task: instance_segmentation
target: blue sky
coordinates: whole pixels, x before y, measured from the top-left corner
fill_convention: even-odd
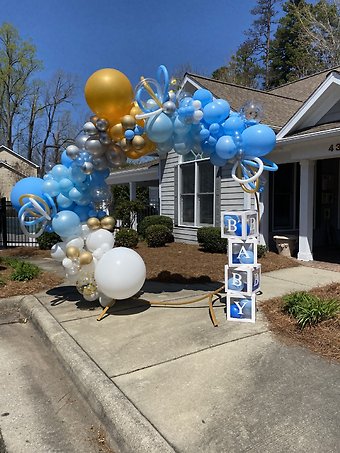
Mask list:
[[[38,57],[43,61],[44,70],[40,78],[48,78],[58,69],[77,75],[80,82],[79,109],[85,110],[82,91],[87,78],[95,71],[101,68],[110,67],[118,69],[127,75],[134,87],[141,76],[154,77],[159,64],[165,64],[171,73],[175,68],[188,63],[195,69],[208,76],[217,68],[225,64],[230,56],[244,39],[243,32],[251,25],[253,18],[248,11],[257,4],[255,0],[174,0],[170,1],[158,0],[103,0],[99,1],[79,0],[14,0],[0,0],[1,22],[7,21],[15,26],[24,39],[30,38],[36,46]]]

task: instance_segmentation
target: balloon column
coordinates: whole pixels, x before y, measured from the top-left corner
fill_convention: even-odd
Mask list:
[[[192,95],[173,90],[166,67],[162,65],[158,68],[156,79],[142,77],[134,92],[129,79],[117,69],[101,69],[90,76],[85,87],[85,97],[94,114],[84,125],[82,131],[61,155],[61,162],[57,164],[41,178],[25,178],[15,185],[11,194],[12,205],[17,209],[21,227],[26,236],[39,237],[44,231],[57,233],[62,239],[51,251],[53,257],[61,261],[69,277],[75,278],[77,287],[87,300],[129,297],[139,290],[145,280],[145,265],[137,253],[123,248],[114,248],[113,232],[115,220],[107,214],[107,207],[111,201],[111,191],[105,180],[109,175],[111,169],[125,164],[127,157],[134,160],[156,151],[162,158],[172,149],[182,156],[191,152],[198,156],[208,157],[214,166],[223,166],[227,163],[233,163],[231,174],[246,192],[261,191],[261,175],[264,170],[273,171],[277,169],[276,165],[263,157],[275,147],[275,134],[268,126],[260,124],[262,113],[260,107],[253,103],[248,103],[238,112],[232,111],[227,100],[214,98],[211,92],[205,89],[198,89]]]

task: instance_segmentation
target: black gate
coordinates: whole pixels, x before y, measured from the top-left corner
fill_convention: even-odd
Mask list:
[[[27,237],[22,231],[19,223],[17,211],[14,209],[9,201],[6,201],[6,198],[0,198],[0,248],[5,248],[13,246],[36,246],[38,245],[35,239]]]

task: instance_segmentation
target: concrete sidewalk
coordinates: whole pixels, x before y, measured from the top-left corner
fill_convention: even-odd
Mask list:
[[[63,286],[38,295],[24,297],[22,307],[45,337],[93,408],[106,428],[109,440],[116,451],[135,453],[172,451],[193,453],[202,452],[216,453],[233,452],[339,452],[339,448],[340,402],[339,386],[340,366],[326,361],[299,347],[293,347],[282,344],[271,334],[260,310],[255,324],[226,321],[223,298],[215,303],[219,327],[214,328],[210,320],[206,300],[195,304],[172,307],[150,307],[149,300],[168,300],[197,296],[216,289],[216,285],[182,285],[147,282],[138,298],[118,302],[100,323],[96,319],[102,308],[93,303],[83,301],[73,287]],[[261,287],[263,294],[257,299],[264,300],[297,290],[307,290],[317,286],[340,281],[340,273],[300,266],[263,274]]]

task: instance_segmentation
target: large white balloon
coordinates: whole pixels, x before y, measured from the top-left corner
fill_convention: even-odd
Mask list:
[[[66,247],[65,243],[61,242],[54,244],[51,249],[51,257],[56,260],[61,261],[66,257]]]
[[[86,246],[89,251],[93,252],[97,249],[101,247],[105,244],[107,244],[109,249],[113,247],[114,242],[114,238],[112,233],[107,230],[103,229],[99,229],[90,233],[87,237],[86,242]]]
[[[125,299],[133,296],[141,289],[144,283],[146,275],[146,268],[143,260],[140,255],[131,249],[123,247],[117,247],[105,253],[96,266],[95,273],[95,278],[99,291],[109,297],[116,299]]]
[[[79,249],[82,249],[84,246],[84,240],[82,237],[78,236],[74,236],[74,237],[68,239],[68,240],[66,243],[66,248],[69,247],[73,246]]]

